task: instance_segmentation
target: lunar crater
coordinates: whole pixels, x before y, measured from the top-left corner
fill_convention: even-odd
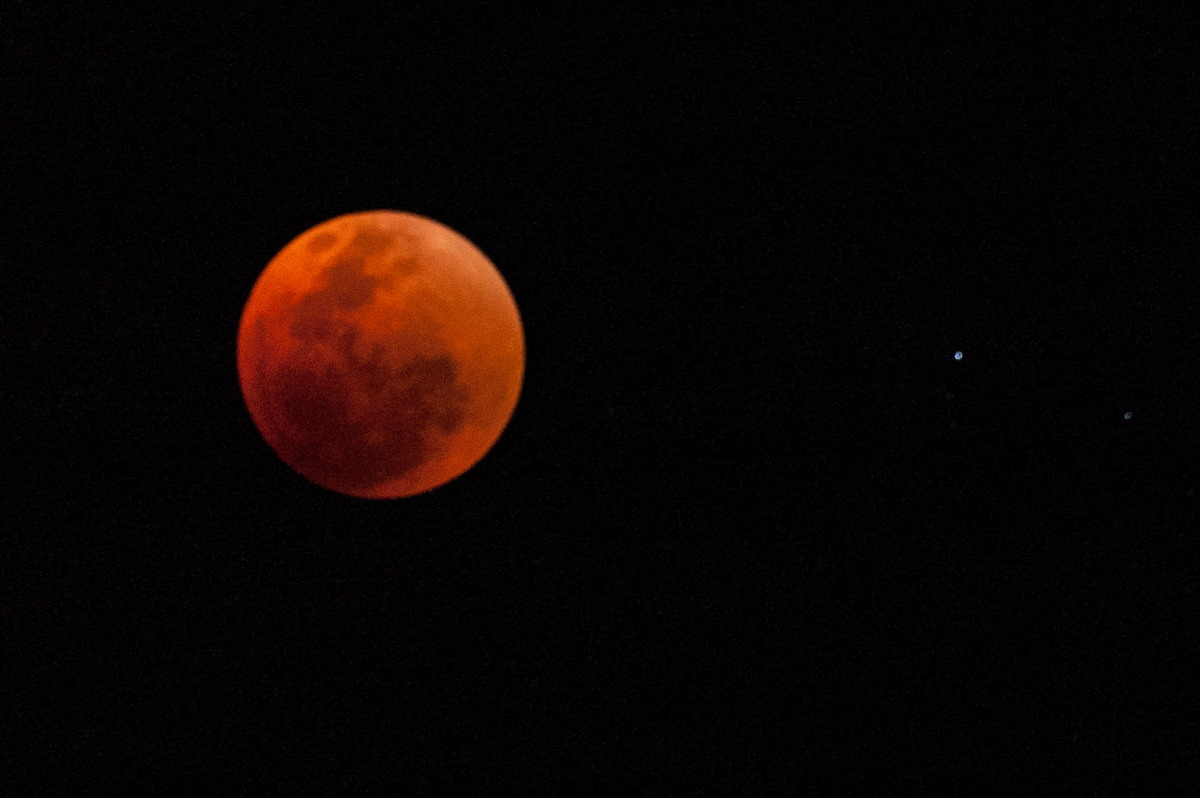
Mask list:
[[[370,303],[375,297],[384,280],[365,271],[363,259],[350,257],[341,260],[326,269],[324,276],[327,283],[326,291],[331,294],[338,307],[348,310],[360,308]]]
[[[364,223],[358,225],[353,238],[348,245],[347,249],[364,254],[378,254],[390,250],[395,244],[395,237],[379,226]]]
[[[309,240],[308,247],[310,252],[317,254],[324,252],[334,246],[338,240],[338,236],[330,232],[324,232],[313,235]]]

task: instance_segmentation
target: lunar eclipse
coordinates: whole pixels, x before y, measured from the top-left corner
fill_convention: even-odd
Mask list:
[[[525,353],[522,324],[512,294],[493,263],[465,237],[432,219],[409,213],[382,210],[341,215],[310,228],[291,241],[270,261],[252,289],[240,321],[237,350],[238,375],[247,407],[262,436],[285,463],[314,484],[348,495],[379,499],[412,496],[443,485],[471,468],[492,448],[511,418],[523,381]]]

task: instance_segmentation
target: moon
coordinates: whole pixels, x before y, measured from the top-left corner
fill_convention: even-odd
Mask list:
[[[437,221],[412,213],[378,210],[336,216],[301,233],[274,256],[255,283],[241,316],[237,345],[237,366],[242,394],[252,419],[267,443],[287,465],[314,484],[340,493],[372,500],[419,495],[455,479],[479,462],[498,440],[514,412],[524,377],[525,347],[522,323],[513,296],[495,265],[465,237]]]

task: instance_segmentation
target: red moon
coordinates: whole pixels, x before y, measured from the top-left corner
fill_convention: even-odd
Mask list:
[[[352,496],[377,499],[405,497],[429,491],[463,474],[487,454],[510,420],[521,389],[525,359],[523,328],[513,296],[494,264],[466,238],[436,221],[415,214],[382,210],[341,215],[310,228],[286,245],[269,263],[254,286],[241,316],[236,360],[243,397],[258,430],[283,461],[314,484]]]

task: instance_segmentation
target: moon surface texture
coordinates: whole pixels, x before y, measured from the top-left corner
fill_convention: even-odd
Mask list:
[[[521,389],[525,359],[523,327],[511,292],[492,262],[466,238],[436,221],[414,214],[380,210],[342,215],[310,228],[286,245],[268,264],[250,293],[239,326],[237,364],[244,400],[262,436],[283,461],[313,483],[338,492],[364,498],[398,498],[434,489],[467,471],[490,450],[510,420]]]

